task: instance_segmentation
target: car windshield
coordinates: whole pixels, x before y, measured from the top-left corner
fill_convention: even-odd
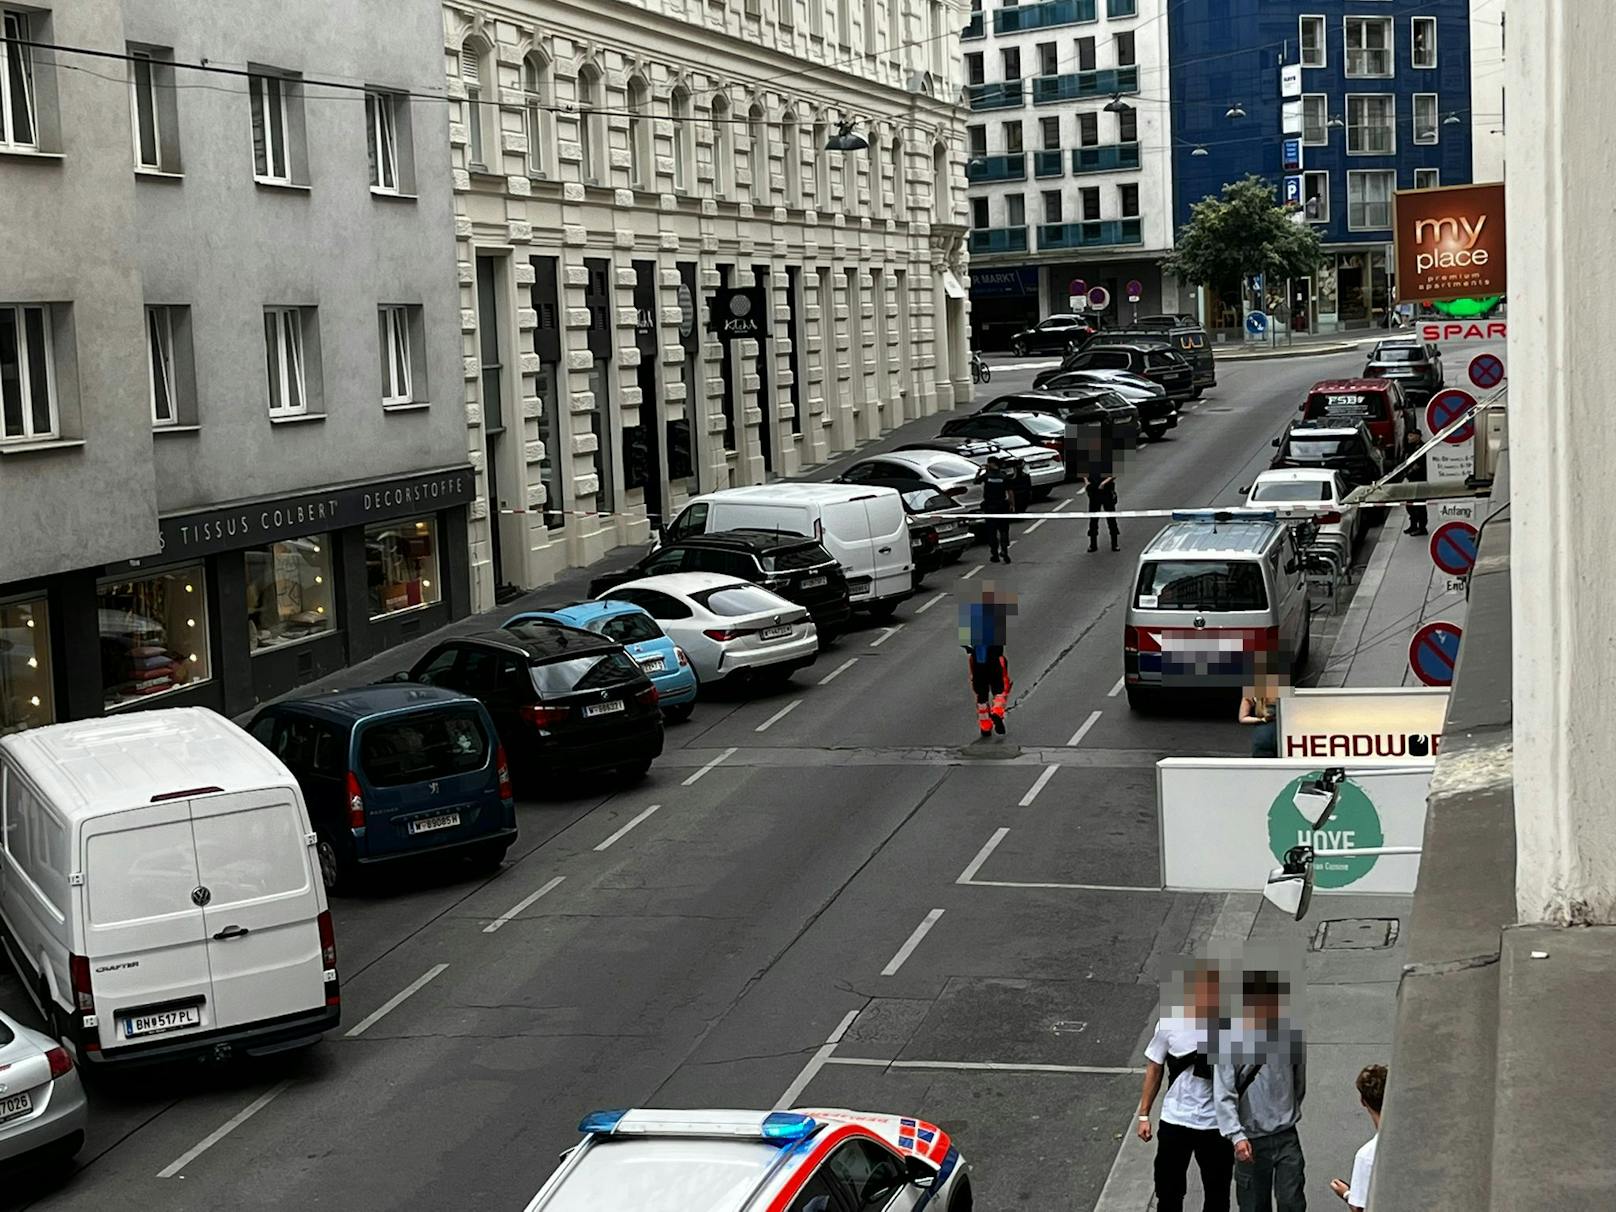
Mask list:
[[[699,592],[692,595],[693,600],[715,614],[726,617],[735,617],[761,613],[781,609],[786,603],[772,593],[752,585],[735,585]]]
[[[1053,436],[1064,434],[1064,425],[1059,419],[1043,414],[1021,418],[1022,422],[1031,432]]]
[[[1260,563],[1251,561],[1213,560],[1147,562],[1141,570],[1137,589],[1136,606],[1142,610],[1258,611],[1267,609],[1267,599]]]
[[[804,569],[831,562],[832,558],[829,553],[822,545],[815,543],[807,543],[780,549],[761,555],[761,562],[766,573]]]
[[[929,473],[934,477],[947,479],[965,477],[974,477],[979,469],[976,464],[967,459],[951,456],[944,456],[929,461],[926,465]]]
[[[1354,458],[1362,455],[1362,447],[1355,436],[1291,438],[1285,446],[1286,457],[1303,462],[1318,462]]]
[[[1415,346],[1398,345],[1381,347],[1373,360],[1386,363],[1411,363],[1423,360],[1423,351]]]
[[[956,502],[947,495],[930,488],[925,488],[902,493],[906,509],[912,513],[929,512],[954,509]]]
[[[692,1146],[672,1148],[658,1139],[595,1137],[566,1180],[544,1203],[545,1212],[644,1212],[648,1209],[734,1209],[745,1205],[780,1152],[773,1144],[753,1140],[705,1139]]]
[[[481,769],[486,764],[489,741],[477,712],[462,710],[422,712],[400,718],[384,719],[366,726],[360,734],[359,754],[361,770],[368,783],[377,787],[391,787],[436,780]]]
[[[618,650],[546,662],[531,666],[533,684],[541,697],[550,697],[613,686],[640,676],[639,666],[625,653]]]
[[[659,627],[648,615],[636,611],[612,615],[594,620],[590,625],[591,630],[617,643],[627,645],[662,638],[663,634]]]
[[[1250,500],[1262,502],[1306,502],[1331,500],[1330,486],[1327,481],[1303,480],[1299,481],[1275,481],[1260,483],[1255,486]]]
[[[1310,395],[1304,415],[1309,419],[1322,418],[1354,420],[1384,421],[1387,415],[1386,397],[1380,392],[1321,393]]]
[[[14,1034],[4,1022],[0,1020],[0,1047],[4,1047],[10,1044],[16,1038]]]

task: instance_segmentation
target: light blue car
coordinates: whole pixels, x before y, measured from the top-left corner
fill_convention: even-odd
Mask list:
[[[699,680],[685,653],[666,635],[653,617],[640,607],[621,601],[585,601],[567,605],[522,612],[505,621],[504,627],[535,621],[556,622],[590,631],[623,645],[650,679],[658,694],[658,704],[668,722],[682,722],[692,715],[699,690]]]

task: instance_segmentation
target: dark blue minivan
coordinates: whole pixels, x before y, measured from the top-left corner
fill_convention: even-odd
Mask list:
[[[322,876],[329,891],[351,884],[357,870],[394,860],[425,856],[469,859],[478,869],[495,870],[516,836],[515,804],[506,757],[490,715],[478,701],[450,690],[426,686],[384,684],[277,702],[260,710],[248,729],[297,777],[315,829]]]

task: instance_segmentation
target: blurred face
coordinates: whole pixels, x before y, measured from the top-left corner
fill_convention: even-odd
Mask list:
[[[1191,1004],[1197,1018],[1203,1021],[1210,1021],[1218,1017],[1220,989],[1220,979],[1216,969],[1208,968],[1197,973],[1191,989]]]
[[[1280,1008],[1280,998],[1277,994],[1253,994],[1246,998],[1247,1015],[1259,1026],[1270,1026],[1278,1020]]]

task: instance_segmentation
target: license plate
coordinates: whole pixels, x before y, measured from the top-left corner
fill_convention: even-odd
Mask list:
[[[441,814],[430,817],[413,820],[409,822],[408,831],[411,835],[415,835],[454,827],[460,825],[461,819],[459,812]]]
[[[30,1093],[24,1093],[0,1097],[0,1124],[26,1115],[32,1111],[33,1107]]]
[[[792,634],[793,628],[790,626],[781,626],[764,629],[761,633],[762,640],[769,640],[787,637]]]
[[[200,1025],[200,1006],[185,1006],[171,1009],[124,1017],[124,1034],[128,1038],[161,1033]]]
[[[585,718],[595,717],[624,711],[624,704],[622,700],[614,700],[606,702],[584,706],[582,713]]]
[[[643,670],[647,672],[660,672],[665,670],[665,658],[658,656],[654,657],[641,658],[639,662]]]
[[[829,579],[825,576],[812,576],[804,578],[801,582],[800,588],[805,589],[819,588],[827,585]]]

